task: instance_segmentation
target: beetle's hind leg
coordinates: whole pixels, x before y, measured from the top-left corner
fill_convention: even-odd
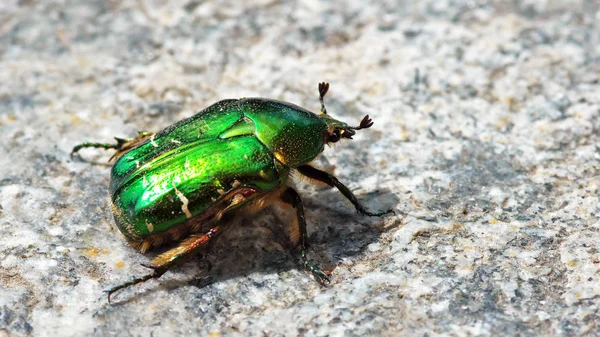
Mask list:
[[[298,172],[304,175],[309,178],[322,182],[332,187],[336,187],[355,207],[358,212],[364,215],[373,216],[380,216],[391,213],[395,212],[391,209],[386,210],[382,210],[375,212],[370,212],[359,202],[358,198],[354,195],[350,189],[343,184],[333,175],[321,170],[315,168],[309,165],[302,165],[297,168]]]
[[[136,137],[126,139],[122,138],[115,137],[116,144],[103,143],[95,142],[85,142],[81,144],[74,146],[70,154],[72,158],[77,153],[82,149],[85,148],[101,148],[106,150],[113,149],[117,150],[109,160],[109,162],[118,157],[125,152],[143,142],[147,139],[152,137],[156,134],[154,132],[140,131]]]
[[[111,295],[120,290],[134,285],[139,284],[151,279],[158,279],[171,268],[196,252],[200,249],[205,247],[209,242],[213,238],[219,233],[219,227],[214,227],[204,234],[200,234],[192,235],[181,243],[180,245],[160,255],[151,261],[151,265],[142,265],[153,270],[153,272],[144,276],[135,278],[129,281],[104,291],[108,294],[108,301],[110,304]]]
[[[313,274],[321,284],[327,283],[331,282],[329,276],[317,266],[313,265],[308,261],[307,254],[308,243],[307,228],[303,205],[302,201],[298,193],[293,188],[289,187],[283,191],[281,195],[281,201],[292,205],[296,211],[296,223],[290,236],[293,242],[299,242],[301,249],[301,258],[304,266],[313,273]]]

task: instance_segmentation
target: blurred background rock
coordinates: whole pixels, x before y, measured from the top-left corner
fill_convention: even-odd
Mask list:
[[[366,336],[524,336],[547,335],[574,336],[598,334],[600,302],[599,140],[600,114],[600,2],[596,0],[459,1],[57,1],[1,1],[0,6],[0,336],[55,335]],[[327,108],[333,116],[352,123],[370,113],[376,125],[351,140],[328,149],[317,165],[331,170],[371,208],[393,207],[398,215],[380,219],[362,217],[335,191],[299,182],[299,190],[306,202],[312,256],[333,272],[333,284],[323,289],[272,239],[275,228],[288,220],[282,213],[267,211],[255,219],[248,219],[207,253],[156,280],[117,294],[111,307],[101,290],[147,272],[139,263],[149,261],[154,254],[143,255],[130,248],[115,228],[108,206],[109,167],[69,159],[71,147],[86,140],[110,142],[113,136],[130,137],[140,130],[158,130],[221,99],[257,96],[286,100],[318,112],[317,82],[331,82]],[[111,154],[90,149],[82,156],[103,163]]]

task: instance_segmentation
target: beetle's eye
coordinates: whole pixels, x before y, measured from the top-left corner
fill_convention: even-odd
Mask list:
[[[329,142],[330,142],[334,143],[340,140],[341,136],[340,135],[340,131],[337,129],[333,131],[329,137]]]

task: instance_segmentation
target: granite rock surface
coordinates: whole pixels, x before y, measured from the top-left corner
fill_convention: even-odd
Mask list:
[[[0,2],[0,336],[157,336],[180,335],[233,336],[600,336],[600,63],[600,3],[596,0],[518,0],[334,1],[60,1],[10,0]],[[148,272],[140,266],[158,253],[142,254],[130,247],[114,227],[108,196],[109,167],[104,164],[111,153],[91,149],[81,154],[93,163],[69,158],[71,147],[84,141],[110,142],[113,136],[130,137],[140,130],[157,131],[223,98],[266,97],[289,101],[318,112],[317,82],[332,83],[326,102],[331,115],[354,124],[368,113],[376,125],[325,151],[315,164],[336,174],[370,209],[393,208],[397,214],[380,218],[362,217],[335,191],[301,181],[295,183],[306,204],[312,257],[333,273],[331,286],[321,287],[275,239],[275,231],[290,220],[282,211],[270,210],[243,221],[205,253],[154,281],[116,293],[110,306],[102,290]]]

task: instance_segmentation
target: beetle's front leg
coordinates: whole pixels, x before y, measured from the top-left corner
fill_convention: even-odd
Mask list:
[[[115,137],[116,142],[118,143],[114,144],[93,142],[85,142],[81,144],[75,146],[70,153],[71,157],[79,152],[82,148],[101,148],[107,150],[112,149],[116,150],[115,154],[109,159],[109,162],[124,152],[128,150],[141,143],[147,139],[155,135],[155,132],[140,131],[136,137],[126,139],[122,138]]]
[[[132,279],[132,280],[111,288],[105,291],[108,295],[108,301],[110,304],[111,295],[117,291],[136,284],[142,283],[151,279],[157,279],[160,277],[172,267],[207,245],[210,240],[219,232],[219,227],[214,227],[205,234],[197,235],[192,235],[181,243],[180,245],[160,255],[151,261],[151,265],[142,265],[153,270],[153,273]]]
[[[309,263],[307,256],[308,239],[307,234],[307,227],[302,200],[298,193],[293,188],[289,187],[281,193],[281,200],[286,203],[291,204],[296,210],[296,224],[300,235],[299,239],[301,247],[301,256],[303,265],[315,275],[320,283],[330,282],[329,276],[323,272],[320,268]]]
[[[376,212],[370,212],[359,202],[357,197],[350,191],[350,189],[343,184],[334,176],[324,171],[315,168],[309,165],[300,165],[297,169],[300,173],[310,178],[323,182],[332,187],[336,187],[355,207],[358,212],[365,215],[374,216],[380,216],[391,213],[395,213],[392,209],[384,210]]]

